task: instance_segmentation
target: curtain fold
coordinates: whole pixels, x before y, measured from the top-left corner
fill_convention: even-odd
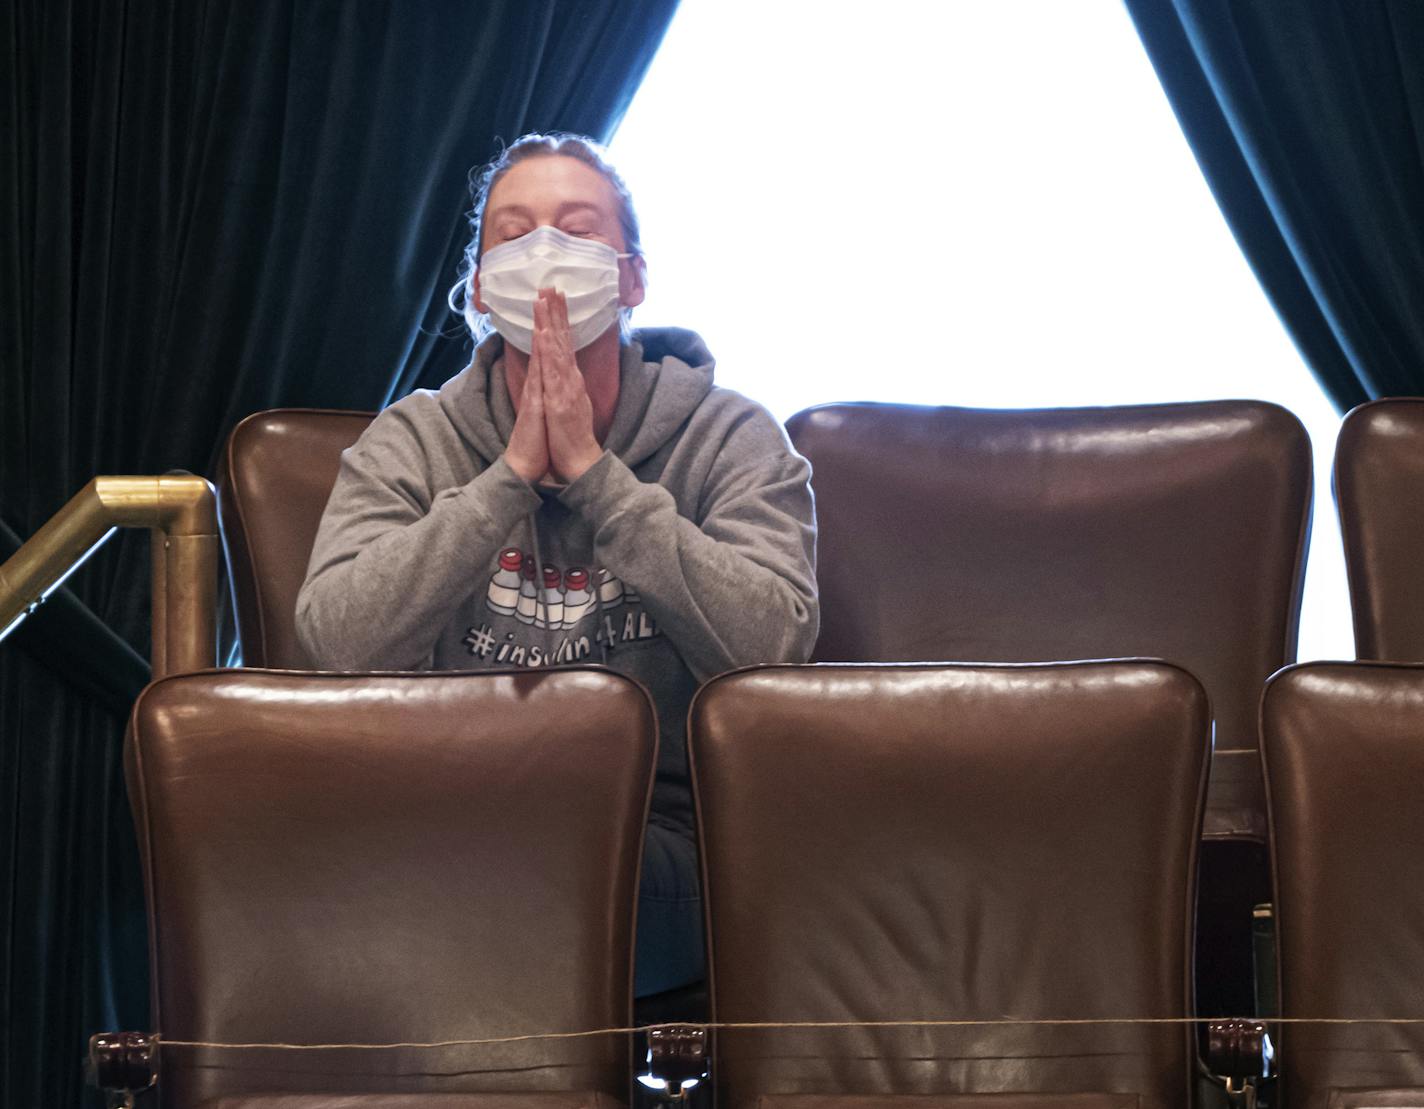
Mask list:
[[[188,470],[210,476],[226,432],[248,412],[289,405],[368,409],[454,374],[468,358],[468,341],[443,303],[464,243],[468,171],[523,132],[566,128],[609,139],[671,20],[677,0],[489,0],[463,5],[353,0],[14,0],[0,17],[0,514],[16,536],[29,536],[93,475]],[[148,538],[122,531],[0,650],[0,1105],[19,1107],[99,1104],[80,1084],[85,1037],[100,1027],[147,1027],[142,905],[119,765],[123,718],[148,650]]]
[[[1424,393],[1424,205],[1424,7],[1409,0],[1364,0],[1349,4],[1315,2],[1284,7],[1219,0],[1125,0],[1132,18],[1199,164],[1238,242],[1306,362],[1342,412],[1370,398]]]

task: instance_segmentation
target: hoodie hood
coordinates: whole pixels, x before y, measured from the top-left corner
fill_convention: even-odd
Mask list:
[[[621,347],[619,396],[605,447],[631,468],[640,465],[677,434],[712,389],[714,361],[702,339],[692,331],[678,328],[635,329],[629,342]],[[494,333],[480,343],[471,364],[437,393],[441,407],[462,438],[487,465],[504,453],[516,417],[503,369],[504,340]]]

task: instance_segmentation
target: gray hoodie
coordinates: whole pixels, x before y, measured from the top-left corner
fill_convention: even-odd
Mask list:
[[[484,669],[601,662],[644,683],[657,705],[662,742],[651,820],[685,833],[693,826],[684,734],[687,705],[698,684],[723,671],[751,663],[805,661],[816,638],[819,618],[814,571],[815,526],[809,466],[791,447],[780,425],[760,406],[712,383],[712,357],[696,334],[678,329],[643,329],[622,349],[620,392],[603,457],[573,484],[553,489],[531,487],[502,460],[515,417],[503,370],[503,341],[495,334],[480,344],[472,364],[437,391],[416,391],[384,410],[342,458],[340,472],[318,532],[296,613],[298,635],[315,666],[349,670]]]

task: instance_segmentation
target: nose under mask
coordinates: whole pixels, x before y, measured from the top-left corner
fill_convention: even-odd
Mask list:
[[[554,288],[565,296],[573,348],[578,351],[596,339],[617,321],[620,306],[618,259],[627,257],[606,244],[571,236],[551,226],[542,226],[512,241],[498,246],[484,253],[478,269],[481,296],[493,326],[505,340],[527,354],[532,348],[534,303],[541,288]]]

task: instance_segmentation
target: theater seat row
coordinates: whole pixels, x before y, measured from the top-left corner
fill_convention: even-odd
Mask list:
[[[1235,401],[1105,408],[1004,411],[866,404],[830,404],[798,414],[787,423],[793,442],[813,463],[820,531],[818,572],[823,620],[816,661],[1018,661],[1144,656],[1168,658],[1198,674],[1211,694],[1216,728],[1215,769],[1206,823],[1208,839],[1260,839],[1265,821],[1255,764],[1257,696],[1267,676],[1293,660],[1311,500],[1310,441],[1296,417],[1273,404]],[[295,599],[341,454],[371,421],[367,413],[277,409],[244,420],[230,438],[219,476],[222,523],[246,664],[296,669],[307,665],[294,631]],[[1416,571],[1424,523],[1424,400],[1402,399],[1367,404],[1347,417],[1340,436],[1337,481],[1361,658],[1424,659],[1424,585]]]
[[[1296,417],[1276,405],[1237,401],[1067,410],[999,411],[864,404],[827,405],[793,416],[787,430],[813,465],[818,512],[822,630],[814,658],[821,661],[1023,661],[1142,656],[1178,662],[1202,680],[1210,696],[1216,736],[1203,832],[1198,980],[1206,1012],[1246,1012],[1253,1006],[1252,910],[1271,899],[1265,808],[1257,755],[1257,704],[1266,678],[1293,660],[1312,499],[1309,439]],[[300,668],[307,665],[294,632],[293,610],[319,519],[344,450],[370,422],[370,414],[282,410],[251,416],[230,437],[219,479],[222,521],[244,658],[249,665]],[[1347,417],[1339,441],[1336,478],[1361,656],[1424,659],[1424,581],[1416,571],[1424,523],[1424,399],[1368,404]]]
[[[701,829],[715,1023],[837,1022],[843,1026],[716,1030],[712,1080],[720,1106],[798,1109],[1187,1107],[1196,1063],[1190,976],[1193,893],[1210,747],[1208,698],[1196,678],[1172,664],[1128,660],[1077,663],[763,667],[716,678],[697,695],[689,735]],[[177,676],[152,685],[137,702],[126,751],[151,908],[155,1026],[163,1037],[158,1103],[171,1109],[571,1108],[626,1100],[631,1065],[626,1034],[543,1039],[540,1035],[627,1027],[640,837],[655,760],[655,717],[642,689],[611,672],[578,668],[525,674],[334,675],[233,671]],[[1418,1104],[1424,1082],[1424,1024],[1373,1022],[1423,1017],[1418,964],[1424,925],[1424,665],[1340,664],[1294,666],[1270,681],[1261,706],[1263,756],[1275,857],[1284,1015],[1362,1021],[1282,1026],[1280,1106],[1322,1109]],[[242,1045],[405,1045],[316,1049]]]

